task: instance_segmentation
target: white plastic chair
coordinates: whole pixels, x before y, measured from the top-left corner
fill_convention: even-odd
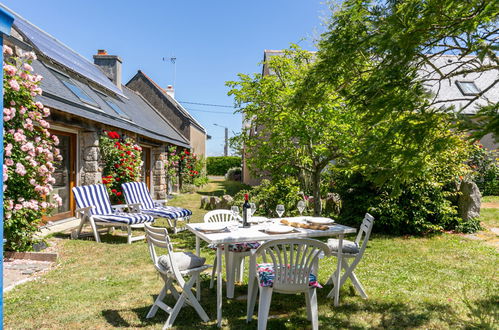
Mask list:
[[[318,329],[318,316],[316,287],[312,285],[312,275],[317,278],[319,258],[330,253],[327,245],[319,241],[311,239],[282,239],[269,241],[261,245],[257,250],[253,250],[250,261],[250,276],[248,292],[247,318],[247,322],[251,321],[254,310],[258,288],[260,293],[258,312],[258,329],[265,329],[267,322],[272,295],[273,292],[289,294],[304,293],[306,298],[307,314],[309,320],[312,321],[312,327],[314,330]],[[272,286],[263,286],[263,284],[269,285],[269,283],[261,283],[262,279],[256,270],[256,256],[262,256],[263,262],[268,263],[273,268],[274,276]]]
[[[343,257],[342,260],[342,267],[345,271],[340,281],[340,288],[345,282],[347,278],[351,279],[352,283],[363,299],[367,299],[368,297],[362,285],[355,274],[354,270],[362,258],[366,248],[374,223],[374,217],[368,213],[366,213],[355,241],[344,240],[342,250]],[[333,256],[337,255],[338,249],[337,239],[328,239],[328,246],[330,249]],[[332,283],[336,287],[336,276],[337,272],[342,270],[338,269],[330,276],[327,285]],[[329,292],[328,297],[330,298],[334,297],[334,288]],[[348,258],[353,260],[349,265],[347,261]]]
[[[166,228],[153,227],[145,223],[145,229],[150,255],[156,269],[164,281],[164,285],[153,305],[145,318],[150,318],[154,317],[159,307],[170,315],[164,325],[163,329],[171,328],[181,308],[186,304],[192,306],[204,322],[210,321],[207,314],[199,303],[201,296],[200,273],[213,266],[205,264],[199,267],[182,270],[180,270],[175,261],[172,245]],[[162,248],[167,250],[167,259],[170,266],[168,269],[159,263],[155,248]],[[167,305],[163,302],[168,290],[177,301],[173,308]],[[174,285],[175,281],[180,287],[182,292],[180,295]],[[196,298],[193,294],[191,290],[195,282],[196,284]],[[190,276],[190,279],[186,282],[183,276]]]
[[[259,246],[255,241],[251,243],[241,243],[225,244],[224,249],[226,262],[227,294],[227,298],[233,298],[234,294],[234,288],[236,279],[241,283],[243,279],[244,269],[244,258],[250,255],[250,250]],[[208,223],[219,222],[238,222],[241,218],[236,219],[230,210],[219,209],[217,210],[212,210],[205,214],[204,218],[204,222]],[[213,288],[216,271],[217,260],[215,259],[210,284],[210,288]],[[239,247],[243,250],[240,252],[235,252],[230,250],[237,250]],[[217,246],[211,246],[214,250]]]

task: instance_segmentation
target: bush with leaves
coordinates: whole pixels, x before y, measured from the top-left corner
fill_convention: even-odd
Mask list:
[[[57,137],[49,132],[49,123],[44,119],[50,115],[50,110],[34,100],[37,95],[41,95],[42,91],[39,86],[42,77],[33,73],[33,69],[30,64],[37,57],[31,52],[24,53],[19,57],[15,57],[11,48],[4,45],[3,51],[6,58],[3,63],[4,81],[4,108],[3,112],[4,130],[4,163],[3,167],[4,211],[4,233],[6,241],[5,250],[24,251],[31,250],[33,245],[36,241],[35,236],[42,216],[49,214],[50,210],[62,204],[61,198],[56,194],[52,194],[55,178],[52,176],[55,170],[55,163],[62,160],[59,150],[55,147],[59,142]]]
[[[230,168],[225,175],[225,180],[234,181],[241,181],[242,177],[242,168],[240,167],[232,167],[234,168]]]
[[[112,203],[121,204],[125,201],[122,188],[122,183],[138,181],[141,179],[142,160],[141,157],[142,148],[136,144],[134,140],[130,138],[123,139],[117,132],[110,131],[100,138],[100,149],[102,160],[104,164],[102,181],[107,187],[110,197]]]
[[[225,175],[230,168],[236,167],[240,167],[242,162],[241,157],[231,156],[220,156],[216,157],[207,157],[207,175],[216,175],[218,176]]]
[[[468,161],[468,165],[472,168],[472,172],[469,178],[477,184],[483,196],[494,195],[499,195],[499,161],[493,153],[489,151],[480,144],[474,144],[473,151],[469,160]]]

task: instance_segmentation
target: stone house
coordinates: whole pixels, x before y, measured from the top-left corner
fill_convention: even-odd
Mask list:
[[[130,80],[126,86],[140,94],[168,119],[172,124],[190,143],[193,152],[198,155],[204,157],[206,154],[206,147],[207,133],[205,128],[194,118],[188,112],[175,98],[175,94],[173,86],[169,85],[166,89],[162,88],[148,76],[140,70]]]
[[[465,115],[474,115],[478,105],[482,106],[489,103],[496,104],[499,102],[499,84],[493,85],[499,74],[498,70],[490,70],[486,72],[476,73],[470,73],[466,75],[455,75],[438,83],[430,73],[435,71],[428,67],[428,70],[424,69],[421,72],[421,77],[428,80],[426,86],[434,96],[435,106],[443,106],[447,107],[454,106],[454,109]],[[452,72],[457,69],[463,66],[463,62],[473,62],[473,56],[468,56],[461,58],[455,55],[442,55],[431,60],[433,67],[437,67],[443,74]],[[244,183],[252,186],[260,184],[261,180],[265,177],[263,174],[256,176],[251,174],[246,164],[247,160],[251,156],[245,151],[243,146],[243,164],[242,171]],[[265,50],[263,59],[262,76],[273,74],[265,63],[269,57],[276,56],[281,56],[284,54],[282,50]],[[497,152],[499,146],[498,141],[494,140],[490,133],[481,139],[480,143],[490,150]],[[247,119],[243,117],[243,128],[249,129],[249,135],[255,135],[259,127],[252,127],[251,120]]]
[[[32,64],[34,72],[44,77],[41,83],[42,93],[38,100],[51,109],[51,115],[48,119],[53,134],[57,135],[60,141],[59,148],[64,160],[56,167],[54,191],[62,197],[64,203],[49,216],[46,221],[63,220],[74,216],[75,203],[71,191],[72,186],[102,183],[102,165],[100,161],[99,138],[107,131],[115,131],[124,136],[133,138],[143,149],[142,158],[143,162],[142,179],[148,186],[154,198],[165,199],[167,192],[166,172],[164,166],[167,147],[172,145],[182,148],[192,149],[189,139],[142,95],[122,84],[122,61],[120,57],[107,54],[103,49],[93,56],[93,63],[36,26],[0,4],[6,10],[12,13],[15,18],[11,35],[3,41],[18,53],[25,51],[34,51],[38,58]]]

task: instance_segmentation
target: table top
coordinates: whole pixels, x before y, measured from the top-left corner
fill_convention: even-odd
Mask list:
[[[253,224],[248,228],[243,228],[240,224],[237,230],[229,231],[229,230],[218,232],[206,232],[201,230],[213,227],[214,223],[191,223],[186,225],[187,229],[208,243],[221,244],[246,242],[257,241],[265,241],[277,239],[296,238],[325,237],[353,233],[357,232],[355,228],[350,227],[339,224],[330,225],[328,230],[316,230],[301,228],[294,228],[294,231],[289,233],[273,234],[265,232],[265,228],[269,225],[264,223],[260,224]],[[298,220],[300,217],[295,218],[285,218],[290,221]],[[229,222],[226,226],[230,226]]]

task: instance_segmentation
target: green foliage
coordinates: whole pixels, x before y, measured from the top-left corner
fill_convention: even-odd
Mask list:
[[[242,177],[242,168],[240,167],[232,167],[234,168],[230,168],[225,175],[225,179],[231,181],[241,181]]]
[[[499,195],[499,161],[494,154],[489,151],[481,145],[475,144],[470,158],[468,161],[468,165],[473,169],[470,177],[478,186],[483,196],[494,195]]]
[[[251,123],[240,133],[248,155],[246,163],[250,171],[256,175],[263,173],[272,179],[278,181],[287,176],[300,178],[302,189],[309,188],[316,200],[314,213],[321,214],[320,195],[320,173],[335,159],[348,157],[355,148],[355,140],[360,133],[357,124],[359,118],[356,113],[345,107],[335,90],[323,85],[324,93],[319,97],[303,88],[300,98],[307,106],[297,105],[292,101],[310,71],[314,66],[313,55],[293,44],[289,49],[284,50],[282,56],[269,56],[264,64],[271,74],[267,75],[256,74],[252,76],[239,73],[239,80],[225,83],[231,88],[228,95],[233,95],[237,104],[245,118],[251,118]],[[305,187],[305,182],[310,182],[309,187]]]
[[[457,232],[464,233],[474,233],[479,231],[483,229],[480,223],[480,219],[471,218],[473,219],[465,220],[461,220],[459,224],[455,227],[455,231]]]
[[[106,132],[106,136],[101,136],[99,143],[102,160],[104,163],[102,179],[107,188],[112,203],[121,204],[125,202],[122,187],[123,183],[139,181],[141,177],[142,161],[142,148],[136,144],[134,140],[130,138],[122,139],[117,132]]]
[[[193,179],[193,185],[197,187],[201,187],[205,185],[209,182],[209,180],[207,176],[201,176]]]
[[[62,198],[53,192],[53,186],[57,181],[53,175],[59,162],[62,158],[56,146],[59,142],[57,137],[49,132],[49,123],[45,120],[50,114],[50,110],[46,108],[39,102],[35,102],[35,97],[43,93],[39,86],[42,77],[32,72],[31,61],[37,57],[31,52],[25,52],[20,57],[13,56],[13,51],[9,46],[4,46],[5,60],[3,64],[3,99],[4,103],[3,116],[4,127],[3,154],[4,158],[3,173],[3,201],[5,250],[20,251],[28,251],[33,249],[33,244],[40,240],[35,236],[43,216],[49,215],[51,210],[62,205]]]
[[[192,184],[198,187],[202,186],[208,182],[205,169],[205,161],[204,157],[200,157],[186,149],[180,149],[174,146],[169,146],[167,150],[167,159],[165,163],[165,168],[168,180],[173,183],[177,183],[180,178],[182,185],[187,184]]]
[[[266,179],[262,180],[261,184],[250,189],[239,191],[234,197],[234,201],[233,205],[241,206],[244,202],[244,194],[248,193],[249,195],[250,202],[254,202],[257,206],[256,214],[264,216],[277,216],[275,209],[278,204],[283,204],[285,207],[285,216],[297,215],[296,206],[299,200],[303,200],[300,194],[299,182],[294,178],[289,177],[278,181],[270,181]]]
[[[207,167],[206,165],[208,175],[219,175],[217,176],[225,175],[230,168],[235,167],[240,167],[242,162],[241,157],[231,156],[219,156],[215,157],[207,157]]]

